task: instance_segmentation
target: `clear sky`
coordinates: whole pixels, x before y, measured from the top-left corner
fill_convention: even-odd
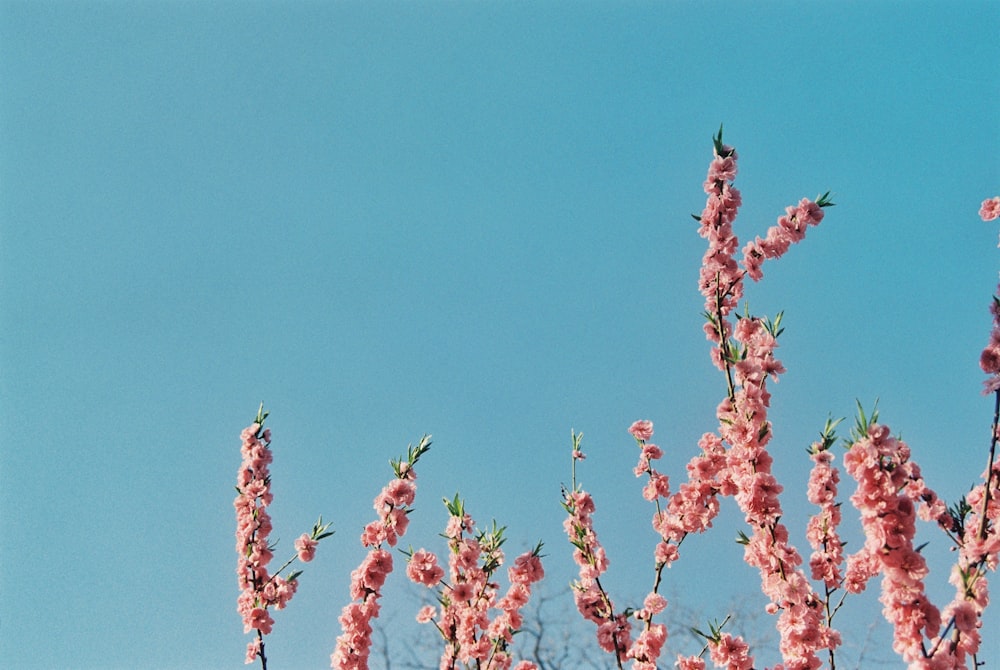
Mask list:
[[[460,491],[477,521],[507,524],[511,554],[544,540],[550,592],[560,594],[573,573],[558,496],[569,475],[570,430],[585,432],[581,482],[594,493],[613,568],[606,581],[622,602],[649,589],[653,540],[627,426],[637,418],[654,420],[666,471],[678,479],[726,391],[701,330],[697,274],[704,245],[690,216],[704,206],[703,182],[719,123],[741,156],[741,239],[762,235],[787,205],[832,189],[837,207],[747,293],[754,313],[786,313],[779,355],[789,371],[773,389],[774,452],[793,538],[804,552],[806,453],[828,415],[845,416],[879,398],[882,419],[909,442],[932,487],[953,502],[985,469],[991,408],[976,361],[988,335],[998,267],[997,227],[978,220],[978,203],[1000,191],[1000,2],[703,3],[3,2],[0,8],[0,664],[9,668],[240,668],[247,640],[236,610],[233,496],[241,431],[264,400],[274,434],[274,518],[280,558],[321,513],[338,532],[322,544],[289,608],[278,613],[268,652],[275,668],[327,667],[373,497],[391,474],[387,461],[429,432],[435,444],[422,462],[409,542],[442,551],[443,498]],[[717,531],[688,545],[666,588],[721,620],[727,599],[743,589],[755,613],[765,603],[734,539],[739,517],[730,501]],[[949,595],[946,538],[927,528],[937,603]],[[389,624],[412,620],[412,601],[386,598]],[[844,619],[864,631],[881,609],[870,601]],[[985,642],[987,668],[1000,667],[1000,634]],[[996,604],[986,626],[1000,627]]]

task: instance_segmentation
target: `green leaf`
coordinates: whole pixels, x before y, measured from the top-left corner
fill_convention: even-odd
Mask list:
[[[877,398],[869,418],[866,414],[860,400],[856,400],[858,411],[855,427],[851,430],[851,437],[854,442],[860,441],[866,437],[871,426],[877,423],[879,414],[878,411],[878,400]]]
[[[695,636],[703,637],[707,640],[713,639],[708,635],[707,635],[696,627],[691,627],[690,630]]]
[[[722,141],[723,133],[723,124],[721,124],[717,135],[713,136],[713,143],[715,150],[716,154],[720,156],[725,157],[724,152],[724,145]]]
[[[814,454],[829,450],[837,442],[836,427],[845,419],[842,417],[835,420],[829,415],[826,420],[823,428],[820,434],[821,443],[817,449],[811,447],[807,449],[807,453]]]
[[[447,498],[442,498],[448,510],[450,516],[464,518],[464,505],[457,491],[454,497],[450,502]]]
[[[254,422],[262,426],[264,421],[270,413],[263,411],[263,402],[261,402],[257,413]]]

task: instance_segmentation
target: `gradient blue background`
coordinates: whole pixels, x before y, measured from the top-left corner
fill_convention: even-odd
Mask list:
[[[833,189],[836,208],[747,293],[753,312],[786,315],[779,354],[789,371],[772,390],[776,464],[793,537],[805,554],[807,447],[826,420],[879,400],[883,420],[910,443],[933,488],[953,502],[985,468],[992,406],[976,361],[990,329],[989,300],[997,279],[997,227],[978,220],[979,202],[1000,190],[998,2],[706,3],[4,2],[0,7],[0,664],[9,668],[240,668],[246,641],[236,609],[233,496],[241,431],[264,400],[274,434],[274,517],[280,558],[321,513],[335,525],[267,642],[274,668],[327,667],[372,498],[391,475],[387,462],[428,431],[435,442],[422,464],[409,542],[438,549],[446,514],[440,499],[460,491],[477,521],[507,524],[511,554],[545,540],[549,594],[560,595],[573,573],[559,505],[559,484],[569,481],[570,428],[585,432],[581,481],[598,499],[597,523],[613,560],[606,582],[623,605],[649,589],[652,536],[627,426],[637,418],[652,418],[676,484],[726,389],[708,356],[696,283],[704,243],[689,216],[705,203],[701,188],[719,122],[741,155],[741,239],[763,234],[787,204]],[[689,541],[665,588],[673,601],[695,603],[705,618],[723,618],[735,593],[765,628],[757,579],[733,541],[741,522],[730,500],[715,532]],[[890,633],[868,595],[840,615],[855,644],[885,654]],[[387,632],[399,644],[416,609],[412,592],[400,584],[385,599]],[[949,597],[947,540],[928,527],[931,590],[940,605]],[[1000,666],[1000,616],[993,605],[982,659]],[[758,667],[776,658],[761,648]],[[874,624],[874,643],[859,639]]]

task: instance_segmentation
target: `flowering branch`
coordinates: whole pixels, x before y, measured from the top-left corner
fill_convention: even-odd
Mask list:
[[[705,531],[719,511],[718,495],[734,496],[753,532],[744,538],[744,559],[761,570],[762,588],[771,600],[770,613],[780,613],[781,652],[789,670],[817,667],[816,650],[836,648],[841,638],[819,616],[821,601],[797,566],[803,561],[789,543],[778,495],[782,489],[771,472],[771,457],[765,449],[772,432],[767,416],[770,398],[765,382],[785,372],[774,352],[781,329],[781,314],[774,320],[747,315],[730,320],[743,295],[745,276],[760,280],[762,260],[782,256],[792,244],[804,238],[807,227],[820,223],[825,207],[833,206],[829,192],[812,201],[805,199],[787,209],[763,239],[758,238],[743,249],[742,264],[735,259],[739,243],[732,226],[742,199],[733,182],[737,173],[737,151],[722,142],[722,128],[713,139],[714,154],[704,186],[708,199],[698,220],[700,235],[709,241],[700,272],[699,287],[705,299],[705,335],[715,345],[710,353],[715,366],[725,374],[727,393],[718,410],[719,435],[706,434],[699,443],[703,452],[688,463],[688,481],[671,495],[668,478],[650,465],[663,454],[658,446],[647,443],[652,434],[652,422],[636,421],[630,429],[640,448],[640,459],[634,474],[649,476],[642,496],[656,504],[653,524],[661,539],[657,545],[654,587],[647,600],[657,595],[663,569],[677,559],[679,546],[688,533]],[[617,615],[598,578],[608,563],[591,525],[592,500],[575,483],[572,492],[564,492],[564,506],[571,517],[565,523],[582,577],[575,585],[580,614],[598,624],[598,639],[604,649],[615,654],[620,668],[623,653],[636,661],[636,668],[655,668],[656,654],[634,654],[629,644],[628,610]],[[644,635],[654,630],[645,608],[635,618],[646,619]],[[574,434],[574,464],[579,449]],[[668,502],[663,510],[660,497]]]
[[[444,581],[444,570],[438,563],[435,555],[422,549],[408,552],[407,574],[412,582],[438,588],[437,597],[441,610],[428,605],[419,610],[417,620],[421,623],[432,623],[446,643],[439,667],[443,670],[453,670],[459,662],[483,670],[508,670],[513,662],[508,648],[523,624],[521,610],[531,596],[531,585],[543,579],[544,572],[541,562],[541,542],[533,550],[520,555],[508,571],[510,586],[506,594],[499,598],[499,586],[492,577],[503,563],[504,528],[494,525],[490,531],[475,531],[473,519],[465,512],[463,503],[457,494],[453,500],[444,499],[449,512],[449,520],[444,536],[449,541],[449,581]],[[521,661],[514,670],[537,670],[534,663]],[[500,610],[491,620],[490,610]]]
[[[728,318],[744,293],[743,280],[748,274],[755,282],[762,278],[761,266],[764,260],[781,257],[792,244],[804,239],[807,227],[817,225],[824,217],[823,209],[833,205],[829,192],[812,201],[803,198],[796,206],[789,206],[763,240],[759,237],[744,247],[741,264],[734,257],[739,244],[732,227],[741,198],[732,183],[737,173],[737,152],[723,143],[721,129],[713,141],[715,152],[704,187],[709,199],[700,218],[700,234],[710,242],[703,261],[700,289],[706,300],[706,336],[717,345],[712,351],[713,362],[727,375],[727,398],[718,406],[719,436],[727,447],[719,492],[734,496],[753,532],[743,540],[745,562],[760,568],[763,591],[771,598],[770,612],[780,612],[778,625],[782,655],[788,668],[815,667],[815,650],[838,646],[840,636],[818,617],[819,598],[797,566],[802,562],[797,552],[788,542],[788,531],[780,521],[782,511],[778,496],[782,489],[771,472],[772,458],[765,449],[773,431],[766,417],[771,398],[766,386],[767,378],[776,379],[785,369],[774,355],[781,329],[781,314],[773,321],[744,314],[733,325]]]
[[[236,607],[243,619],[245,634],[256,629],[256,638],[248,644],[245,662],[249,664],[259,657],[263,670],[267,668],[264,635],[270,633],[274,623],[268,609],[272,605],[277,609],[283,609],[295,593],[301,571],[294,572],[285,577],[279,575],[297,559],[306,562],[311,561],[319,541],[334,534],[321,518],[314,526],[311,534],[303,534],[295,543],[297,553],[271,575],[267,568],[273,557],[274,546],[267,542],[272,526],[267,508],[274,498],[270,488],[269,466],[273,457],[270,450],[271,430],[262,428],[268,413],[263,411],[262,403],[252,424],[243,430],[241,434],[243,460],[239,469],[236,489],[238,494],[234,502],[237,524],[237,580],[241,590]]]
[[[576,605],[581,615],[597,625],[597,640],[602,649],[615,655],[617,667],[622,670],[627,651],[631,644],[631,633],[628,621],[628,611],[615,614],[613,602],[600,581],[600,577],[608,568],[608,558],[594,531],[592,516],[596,509],[593,499],[578,483],[576,477],[576,461],[585,458],[581,447],[582,433],[572,432],[573,458],[573,474],[570,490],[563,489],[563,506],[569,516],[564,520],[564,528],[571,544],[575,547],[573,557],[579,568],[579,579],[572,583]]]
[[[369,552],[358,568],[353,571],[350,592],[353,601],[343,608],[339,621],[343,632],[337,639],[335,649],[331,656],[331,667],[340,670],[368,670],[368,658],[370,654],[372,629],[371,622],[378,616],[380,608],[378,601],[386,578],[393,568],[392,556],[382,545],[395,546],[407,529],[410,506],[414,500],[416,491],[414,466],[431,445],[430,436],[425,434],[416,447],[409,445],[406,459],[392,460],[391,464],[396,478],[386,485],[375,499],[373,506],[379,518],[366,526],[361,536],[362,545],[369,548]]]

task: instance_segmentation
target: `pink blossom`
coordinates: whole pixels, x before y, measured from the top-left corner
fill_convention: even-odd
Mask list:
[[[824,212],[821,206],[814,202],[807,199],[803,198],[799,203],[796,209],[796,217],[800,220],[809,225],[817,225],[824,219]]]
[[[648,594],[644,600],[643,607],[653,615],[658,614],[666,608],[667,602],[665,598],[659,594],[654,592]]]
[[[655,561],[658,565],[662,564],[668,566],[676,560],[678,556],[678,550],[676,545],[665,542],[661,542],[656,545],[654,555]]]
[[[438,564],[436,556],[432,553],[422,549],[413,553],[409,560],[407,567],[407,575],[414,583],[423,584],[428,587],[436,586],[440,582],[444,575],[444,569]]]
[[[397,478],[393,480],[387,485],[383,491],[384,503],[397,507],[404,507],[412,504],[414,500],[416,487],[414,483],[408,479]]]
[[[530,584],[540,581],[544,576],[544,571],[540,557],[535,552],[528,552],[515,559],[514,564],[508,572],[511,583]]]
[[[991,332],[989,343],[983,351],[980,358],[980,365],[984,372],[988,374],[997,374],[1000,370],[1000,328],[994,326]]]
[[[261,654],[261,641],[259,637],[258,638],[254,638],[252,642],[248,643],[245,660],[245,664],[253,663],[256,658]]]
[[[463,532],[469,529],[465,519],[455,516],[449,518],[445,532],[445,536],[451,538],[456,538],[461,536]]]
[[[763,276],[761,269],[762,264],[767,255],[759,237],[755,241],[748,243],[743,249],[743,265],[751,279],[758,282]]]
[[[795,208],[791,207],[786,207],[786,215],[778,217],[777,224],[780,234],[791,243],[797,243],[804,239],[806,234],[806,224],[797,218]]]
[[[310,537],[309,534],[304,533],[295,541],[294,546],[297,552],[299,560],[303,562],[309,562],[313,560],[318,542]]]
[[[716,156],[710,165],[708,179],[715,182],[724,181],[730,182],[735,179],[737,172],[736,162],[733,156],[725,156],[727,157]]]
[[[982,352],[980,358],[980,368],[992,377],[985,382],[984,394],[991,394],[1000,388],[1000,315],[998,311],[1000,303],[995,297],[990,307],[993,315],[993,327],[990,334],[989,342]],[[997,290],[1000,291],[1000,285]]]
[[[983,221],[990,221],[1000,217],[1000,196],[986,199],[982,202],[979,214]]]
[[[753,666],[753,658],[748,654],[749,649],[747,644],[740,637],[736,637],[724,632],[717,641],[709,644],[711,660],[719,667],[725,667],[729,670],[750,670]]]
[[[420,608],[416,617],[417,622],[422,623],[427,623],[433,620],[437,610],[432,605],[427,605]]]
[[[471,601],[476,595],[476,591],[473,584],[467,583],[459,583],[451,586],[451,597],[454,601],[463,602]]]
[[[650,439],[653,434],[653,423],[648,420],[637,420],[630,426],[629,431],[637,440],[645,441]]]
[[[631,646],[631,630],[627,619],[624,614],[620,614],[599,624],[597,631],[597,640],[600,647],[610,653],[620,654]]]
[[[667,637],[666,627],[662,624],[652,624],[644,629],[630,647],[627,656],[635,660],[634,668],[638,670],[646,668],[656,669],[656,661],[659,657]]]
[[[704,659],[697,656],[678,656],[675,666],[680,670],[705,670],[706,665]]]
[[[270,634],[273,624],[273,619],[265,608],[261,607],[255,607],[251,610],[245,631],[248,632],[252,629],[257,629],[263,634]]]
[[[650,480],[644,488],[642,494],[647,501],[652,501],[658,498],[665,498],[669,496],[669,477],[654,471],[650,473]]]

